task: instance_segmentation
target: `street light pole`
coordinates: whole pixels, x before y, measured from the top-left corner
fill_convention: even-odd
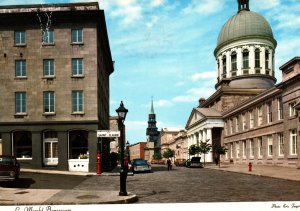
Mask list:
[[[127,171],[125,171],[124,164],[124,146],[125,142],[124,133],[124,122],[128,111],[124,106],[123,102],[121,101],[120,107],[115,111],[117,112],[119,117],[118,121],[120,129],[120,146],[121,150],[120,151],[121,161],[120,180],[120,189],[119,196],[127,196],[126,185]]]

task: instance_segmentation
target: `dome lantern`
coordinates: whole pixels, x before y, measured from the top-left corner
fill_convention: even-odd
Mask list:
[[[245,10],[250,11],[249,6],[249,0],[238,0],[238,12],[242,11],[240,10]]]

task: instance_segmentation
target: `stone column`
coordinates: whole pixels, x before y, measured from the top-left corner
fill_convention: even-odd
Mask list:
[[[265,59],[265,55],[266,49],[267,48],[263,47],[261,49],[261,55],[260,59],[262,59],[260,61],[262,69],[262,74],[266,74]]]
[[[255,51],[254,53],[255,49],[254,46],[250,46],[249,51],[249,65],[250,71],[249,69],[249,74],[255,74]]]
[[[212,144],[212,130],[211,128],[207,128],[206,131],[206,135],[207,135],[206,139],[210,141],[207,142],[210,144]],[[206,153],[206,159],[205,157],[206,162],[213,162],[213,156],[212,149],[207,155]]]
[[[239,48],[237,50],[237,75],[242,75],[242,50],[243,49]]]

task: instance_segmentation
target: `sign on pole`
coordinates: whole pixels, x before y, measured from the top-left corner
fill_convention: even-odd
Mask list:
[[[101,137],[112,138],[116,137],[120,137],[120,131],[116,131],[102,130],[97,130],[97,138]]]

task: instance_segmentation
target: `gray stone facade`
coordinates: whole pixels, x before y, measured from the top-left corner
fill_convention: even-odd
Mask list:
[[[113,66],[103,10],[100,10],[97,3],[80,3],[78,4],[36,5],[17,6],[13,8],[9,7],[0,7],[0,53],[1,57],[0,62],[1,69],[0,82],[0,132],[2,136],[3,154],[12,154],[18,156],[22,167],[35,168],[41,168],[48,165],[43,162],[51,144],[51,157],[55,157],[56,161],[49,166],[63,170],[69,170],[68,162],[71,158],[73,151],[81,154],[88,162],[88,171],[96,171],[97,136],[95,130],[104,129],[109,129],[109,76],[113,71]],[[31,137],[31,144],[26,144],[26,148],[32,146],[32,154],[23,158],[18,155],[15,148],[18,143],[21,151],[23,135],[16,144],[13,139],[15,131],[28,131]],[[74,149],[70,149],[70,131],[85,131],[83,140],[87,146],[76,145],[76,138],[81,132],[74,136]],[[108,168],[109,141],[103,140],[103,169]],[[74,75],[72,71],[72,59],[82,59],[82,74]],[[54,101],[51,112],[45,111],[45,104],[50,103],[45,99],[44,92],[53,92]],[[44,74],[44,61],[49,59],[53,61],[54,73],[50,77]],[[20,78],[17,74],[17,62],[21,60],[26,62],[26,74]],[[42,41],[42,33],[53,29],[54,41],[47,44]],[[18,30],[25,33],[25,43],[21,45],[15,43],[15,37]],[[82,31],[82,42],[72,42],[72,33],[74,29]],[[25,110],[21,112],[17,111],[18,101],[17,93],[25,93],[26,97],[21,100]],[[52,135],[47,144],[44,134],[48,131],[52,131],[57,135]],[[47,24],[46,15],[51,16],[51,25],[47,28],[40,27]],[[74,99],[73,92],[78,91],[83,93],[81,98]],[[82,106],[80,110],[74,110],[74,106]],[[82,148],[86,148],[86,153],[81,153]]]

